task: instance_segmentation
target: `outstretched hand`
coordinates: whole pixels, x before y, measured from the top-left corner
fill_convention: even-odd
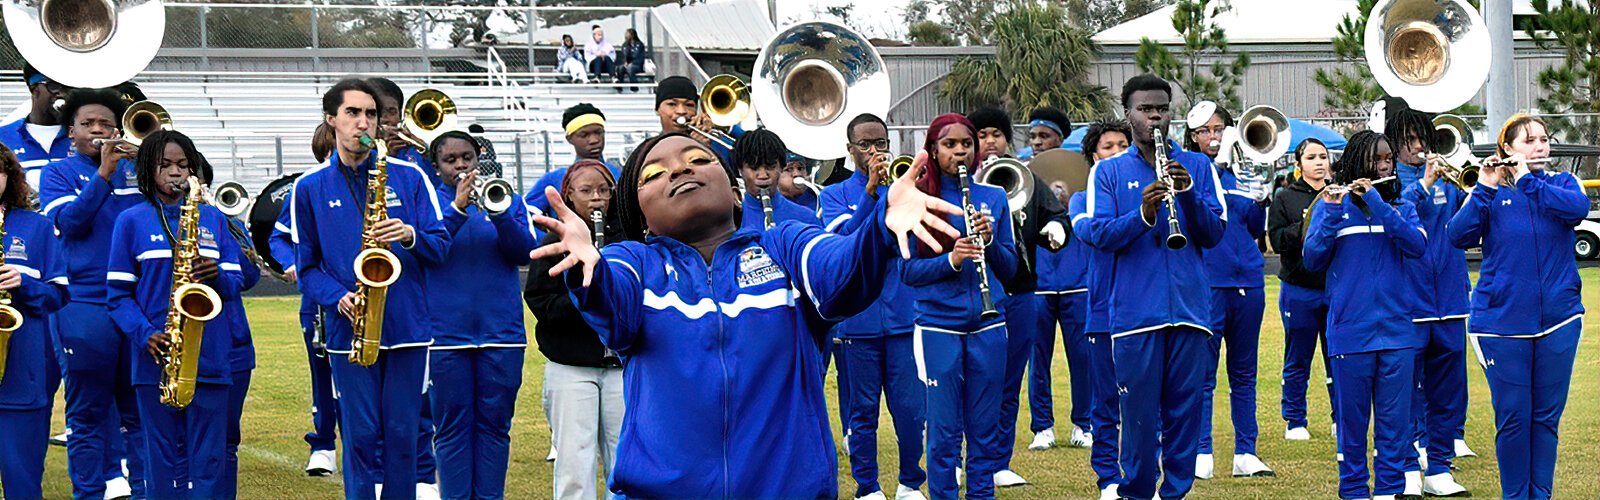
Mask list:
[[[549,275],[553,277],[574,267],[581,264],[583,273],[583,286],[588,287],[591,283],[593,272],[600,260],[599,251],[594,247],[589,226],[590,221],[578,215],[568,208],[558,191],[553,187],[546,187],[545,196],[557,219],[541,215],[534,216],[534,222],[558,237],[558,241],[535,249],[529,255],[534,260],[566,254],[565,258],[550,268]]]
[[[908,259],[912,257],[907,234],[913,234],[936,253],[942,253],[946,250],[934,233],[943,233],[945,242],[960,237],[961,233],[947,221],[946,216],[959,216],[964,214],[960,208],[950,203],[922,192],[914,184],[929,162],[924,160],[914,162],[912,168],[895,180],[889,189],[885,225],[896,237],[902,257]]]

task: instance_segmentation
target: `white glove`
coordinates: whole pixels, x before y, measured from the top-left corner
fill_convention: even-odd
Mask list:
[[[1066,242],[1066,232],[1064,226],[1058,221],[1051,221],[1042,228],[1040,234],[1046,238],[1048,248],[1053,251],[1062,248]]]

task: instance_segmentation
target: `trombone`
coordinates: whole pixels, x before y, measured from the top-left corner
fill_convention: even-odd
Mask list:
[[[704,113],[715,127],[709,130],[704,130],[691,124],[689,118],[681,116],[675,119],[676,124],[699,134],[729,150],[733,149],[736,138],[722,129],[728,129],[750,118],[752,111],[750,90],[748,84],[736,76],[729,74],[719,74],[708,81],[702,88],[697,101],[697,108]]]
[[[404,119],[398,130],[390,130],[395,136],[416,148],[419,153],[425,153],[434,139],[448,131],[459,129],[457,106],[451,97],[437,89],[427,88],[414,93],[407,101],[403,109]]]

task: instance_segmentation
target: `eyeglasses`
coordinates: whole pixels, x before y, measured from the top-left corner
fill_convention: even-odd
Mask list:
[[[578,194],[588,197],[601,197],[608,198],[612,196],[614,192],[613,188],[608,186],[594,187],[585,186],[583,187],[575,188],[574,191]]]
[[[879,139],[877,140],[863,140],[852,143],[853,146],[862,151],[866,151],[874,149],[881,151],[887,151],[891,143],[886,139]]]

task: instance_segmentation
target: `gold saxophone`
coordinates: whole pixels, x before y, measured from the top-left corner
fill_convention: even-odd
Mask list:
[[[187,194],[181,210],[179,227],[174,244],[172,262],[171,293],[165,333],[169,338],[169,345],[163,364],[161,386],[161,403],[181,410],[191,403],[194,397],[205,323],[219,316],[222,308],[221,298],[211,286],[193,281],[192,269],[199,260],[199,230],[200,208],[203,190],[197,177],[189,176]]]
[[[13,333],[22,326],[24,320],[21,312],[12,305],[12,297],[9,290],[0,290],[0,381],[4,381],[9,348],[9,343]],[[0,211],[0,242],[4,242],[5,236],[4,212]],[[5,266],[5,249],[0,244],[0,266]]]
[[[376,158],[369,176],[362,236],[362,249],[354,261],[354,268],[357,285],[351,315],[353,338],[349,361],[368,368],[377,362],[380,348],[387,288],[398,280],[402,270],[401,263],[385,242],[378,241],[374,232],[375,225],[388,218],[386,205],[387,147],[385,142],[363,137],[362,143],[372,148]]]

